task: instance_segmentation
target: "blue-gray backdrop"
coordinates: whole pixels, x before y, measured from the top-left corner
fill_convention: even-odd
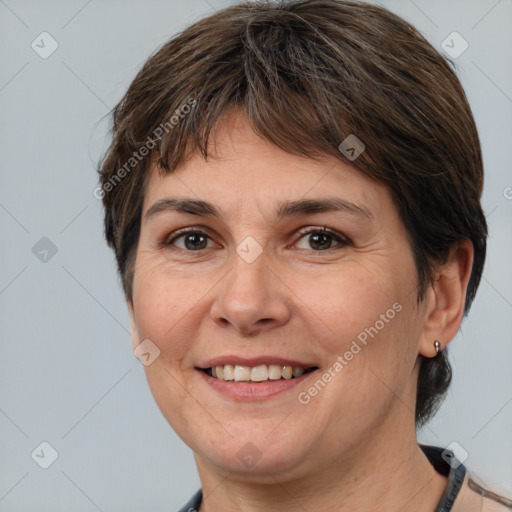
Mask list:
[[[132,352],[127,313],[115,271],[114,260],[102,237],[101,203],[92,194],[97,182],[95,166],[106,143],[107,122],[103,118],[121,96],[148,55],[178,31],[198,19],[235,2],[226,0],[88,0],[0,0],[0,137],[1,151],[0,222],[1,229],[0,296],[1,326],[0,381],[0,511],[174,511],[200,486],[191,452],[172,431],[158,409],[147,386],[142,365]],[[455,377],[449,395],[439,414],[420,434],[421,441],[442,446],[455,445],[455,451],[485,484],[512,494],[512,269],[512,58],[512,0],[388,0],[380,3],[413,23],[438,48],[451,53],[476,118],[483,147],[486,175],[483,203],[490,229],[489,254],[481,286],[471,312],[450,348]]]

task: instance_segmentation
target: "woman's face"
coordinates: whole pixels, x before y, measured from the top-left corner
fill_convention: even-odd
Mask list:
[[[195,451],[198,464],[236,473],[242,478],[264,479],[266,474],[304,475],[350,461],[364,444],[394,435],[402,429],[413,429],[418,347],[425,336],[425,303],[417,304],[417,274],[403,224],[387,190],[334,157],[321,163],[288,154],[255,135],[245,117],[233,115],[226,118],[216,138],[215,152],[208,162],[196,155],[174,172],[162,177],[153,167],[144,202],[130,309],[134,348],[148,338],[160,351],[158,358],[144,367],[150,388],[162,413],[181,438]],[[219,213],[219,219],[204,209],[196,214],[175,210],[169,200],[207,201]],[[321,211],[285,205],[303,201],[339,200],[340,209]],[[231,363],[235,379],[268,379],[264,382],[227,381],[205,374],[204,367],[222,366],[223,377],[231,378]],[[291,370],[281,366],[317,368],[289,381],[278,375]],[[185,227],[193,234],[176,233]]]

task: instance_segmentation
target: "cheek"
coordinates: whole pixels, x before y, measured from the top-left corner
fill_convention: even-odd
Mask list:
[[[331,271],[313,276],[290,275],[287,283],[296,295],[295,306],[303,310],[300,315],[309,318],[312,331],[318,334],[318,338],[327,352],[335,356],[348,349],[351,342],[359,337],[363,342],[365,338],[370,339],[377,321],[377,331],[385,331],[398,314],[399,305],[393,308],[393,304],[400,301],[400,291],[389,276],[390,272],[378,267],[353,261],[344,263]],[[384,314],[384,320],[379,316]]]
[[[306,399],[322,395],[318,402],[325,400],[325,409],[337,418],[350,416],[356,428],[363,428],[365,422],[372,418],[377,422],[397,394],[401,395],[408,382],[416,357],[414,341],[414,324],[411,306],[413,298],[410,292],[406,292],[399,279],[393,278],[398,274],[373,263],[348,262],[331,274],[312,279],[294,281],[292,287],[297,296],[304,305],[303,316],[308,318],[310,332],[315,334],[315,342],[324,355],[324,372],[319,378],[325,377],[330,382],[324,395],[323,383],[313,384],[313,388],[301,389],[306,395]],[[339,407],[327,407],[335,402]]]
[[[141,340],[148,338],[160,348],[163,358],[168,361],[181,360],[189,349],[193,334],[188,335],[186,330],[190,325],[189,319],[204,298],[206,292],[210,287],[194,279],[184,279],[175,273],[168,275],[160,270],[155,269],[139,273],[134,283],[133,301],[138,332]]]

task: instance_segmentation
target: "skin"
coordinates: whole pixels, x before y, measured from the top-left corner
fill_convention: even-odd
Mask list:
[[[148,338],[162,351],[154,362],[144,368],[153,395],[166,420],[194,452],[204,495],[201,511],[270,511],[337,510],[434,511],[446,486],[446,479],[435,471],[417,445],[414,415],[419,354],[434,357],[434,340],[441,340],[443,347],[454,337],[460,325],[473,256],[472,244],[467,240],[454,247],[447,262],[439,269],[422,303],[416,303],[417,273],[402,221],[387,189],[367,178],[350,165],[331,157],[316,161],[289,154],[255,135],[244,115],[232,112],[220,122],[208,162],[196,153],[172,174],[160,175],[153,163],[142,212],[165,197],[201,199],[211,202],[222,212],[223,220],[167,210],[142,220],[134,277],[132,300],[128,302],[134,348]],[[210,358],[227,354],[255,357],[268,354],[317,364],[319,377],[347,350],[360,333],[377,322],[396,302],[403,307],[307,405],[296,398],[313,384],[311,379],[284,393],[259,401],[240,401],[222,395],[206,384],[194,366]],[[315,213],[277,221],[274,212],[280,201],[337,196],[369,209],[374,219],[343,212]],[[340,244],[334,237],[316,243],[313,235],[300,235],[298,230],[325,226],[350,239],[352,244]],[[248,235],[254,238],[264,251],[249,264],[235,250]],[[250,441],[262,457],[250,468],[237,457],[238,451]],[[186,236],[172,241],[175,230],[192,226],[209,236],[202,245]]]

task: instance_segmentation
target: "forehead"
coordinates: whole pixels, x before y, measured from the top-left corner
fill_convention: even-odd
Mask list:
[[[337,197],[372,211],[377,209],[378,203],[389,202],[389,195],[385,187],[372,180],[348,163],[330,156],[317,160],[288,153],[260,137],[254,132],[246,116],[239,114],[230,114],[223,119],[210,139],[208,161],[197,152],[171,173],[159,174],[155,161],[150,168],[150,175],[144,202],[144,213],[157,201],[167,197],[178,198],[194,198],[216,204],[219,210],[239,209],[254,204],[260,206],[310,198]]]

